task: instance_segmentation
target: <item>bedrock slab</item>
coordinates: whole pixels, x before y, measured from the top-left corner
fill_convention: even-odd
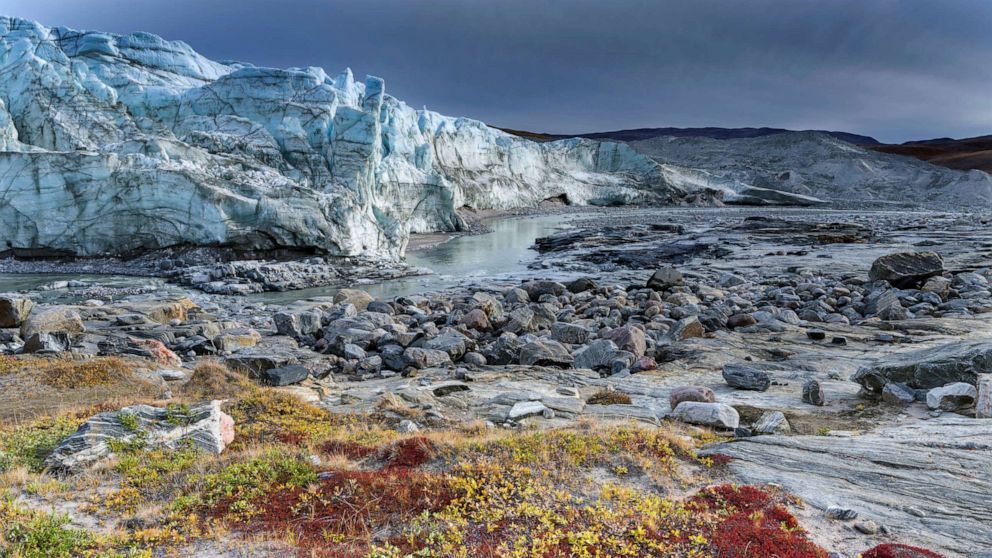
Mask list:
[[[721,454],[731,457],[730,470],[742,483],[777,483],[818,509],[825,510],[832,505],[842,505],[858,512],[860,517],[873,520],[885,526],[897,540],[929,548],[953,557],[975,556],[992,551],[992,509],[988,502],[992,482],[992,421],[947,416],[932,420],[906,422],[860,435],[842,436],[765,436],[712,445],[702,450],[705,455]]]

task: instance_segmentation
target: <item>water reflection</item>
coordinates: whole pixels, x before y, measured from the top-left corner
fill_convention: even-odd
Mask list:
[[[406,259],[410,265],[431,269],[435,274],[393,280],[377,283],[352,285],[380,298],[385,298],[445,288],[473,278],[488,277],[497,278],[522,272],[538,256],[531,248],[535,239],[567,225],[571,217],[566,215],[538,216],[496,220],[488,223],[493,232],[480,235],[458,237],[440,245],[409,253]],[[119,287],[150,285],[170,290],[179,288],[165,285],[161,279],[121,276],[56,274],[0,274],[0,292],[13,292],[26,289],[33,289],[58,281],[80,280],[99,285]],[[317,296],[329,296],[337,292],[338,287],[316,287],[309,289],[277,293],[262,293],[248,296],[253,300],[270,303],[285,303]],[[72,295],[64,291],[52,291],[51,298],[63,299]]]

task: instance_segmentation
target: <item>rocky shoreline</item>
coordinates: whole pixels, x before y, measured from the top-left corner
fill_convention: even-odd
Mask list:
[[[142,357],[157,364],[148,373],[167,395],[182,385],[197,362],[217,359],[261,384],[280,387],[335,413],[359,413],[391,404],[420,410],[421,418],[404,426],[417,431],[482,420],[493,428],[551,428],[585,421],[631,420],[657,425],[670,420],[713,430],[732,440],[707,451],[732,458],[728,469],[742,482],[775,482],[820,510],[803,518],[815,541],[848,557],[873,544],[896,540],[933,548],[949,556],[972,556],[992,539],[988,518],[959,495],[992,488],[989,477],[974,472],[991,468],[992,330],[985,315],[992,311],[988,246],[979,215],[955,214],[838,213],[829,211],[728,209],[608,212],[584,216],[571,228],[538,240],[530,278],[492,282],[481,279],[436,292],[378,300],[358,288],[280,305],[215,294],[143,293],[74,305],[33,304],[29,295],[6,295],[0,306],[0,350],[8,354],[67,355],[75,359],[122,355]],[[817,462],[817,452],[863,460],[884,449],[886,462],[864,467],[855,491],[841,486],[852,479]],[[898,474],[925,487],[926,503],[892,488],[885,479]],[[226,263],[231,274],[188,282],[200,286],[250,272]],[[941,443],[923,448],[913,437],[922,429]],[[974,230],[964,242],[955,228]],[[958,467],[959,450],[971,464]]]

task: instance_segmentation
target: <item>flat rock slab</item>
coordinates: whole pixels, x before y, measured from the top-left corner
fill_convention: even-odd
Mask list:
[[[833,504],[855,509],[862,518],[875,520],[890,529],[894,540],[927,548],[956,558],[992,552],[992,510],[988,496],[992,491],[992,421],[955,417],[942,417],[934,420],[910,422],[851,437],[819,436],[763,436],[707,446],[701,453],[705,455],[722,454],[731,457],[730,470],[744,483],[777,483],[822,511]]]

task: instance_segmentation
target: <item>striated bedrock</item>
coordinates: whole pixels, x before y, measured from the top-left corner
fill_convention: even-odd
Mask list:
[[[46,27],[20,18],[0,18],[0,252],[64,252],[79,255],[124,254],[177,245],[212,245],[251,248],[306,248],[334,255],[402,256],[409,233],[462,228],[457,208],[510,209],[561,196],[576,204],[671,203],[719,197],[702,179],[656,163],[623,144],[576,139],[540,144],[504,134],[477,121],[413,109],[385,93],[384,81],[373,76],[357,83],[349,70],[333,78],[318,68],[280,70],[207,60],[185,44],[142,33],[124,36]]]

